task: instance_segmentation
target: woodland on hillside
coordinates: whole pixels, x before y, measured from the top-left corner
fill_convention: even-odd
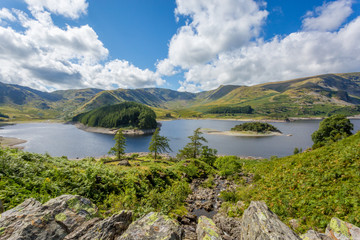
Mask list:
[[[128,127],[142,129],[154,129],[157,127],[156,116],[155,112],[151,109],[145,105],[133,102],[125,102],[120,104],[108,106],[100,108],[84,113],[78,115],[73,118],[72,121],[81,123],[88,126],[93,127],[116,128],[126,128]]]

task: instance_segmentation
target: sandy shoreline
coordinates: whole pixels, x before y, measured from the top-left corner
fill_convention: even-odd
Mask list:
[[[228,118],[177,118],[175,119],[157,120],[161,122],[164,121],[187,120],[213,120],[230,121],[249,122],[266,122],[273,123],[280,122],[278,123],[285,122],[289,122],[286,120],[266,119],[244,119],[232,118],[234,119]],[[326,118],[327,117],[290,117],[287,119],[291,122],[294,121],[298,121],[317,120],[322,120]],[[360,115],[356,115],[347,117],[349,119],[353,119],[360,120]]]
[[[115,135],[118,130],[117,128],[110,128],[94,127],[90,127],[83,125],[85,124],[77,123],[71,123],[79,129],[88,132],[106,134],[111,135]],[[126,135],[143,135],[150,134],[154,133],[156,129],[148,129],[144,130],[138,129],[132,129],[130,130],[123,130],[123,134]]]
[[[8,137],[4,137],[0,136],[0,145],[4,147],[8,147],[15,148],[23,149],[23,147],[19,146],[15,146],[21,144],[28,142],[25,140],[16,138]]]
[[[212,129],[201,129],[202,132],[206,134],[217,135],[235,136],[246,137],[262,137],[277,136],[281,136],[284,134],[277,132],[258,133],[254,132],[247,132],[229,131],[220,131]]]

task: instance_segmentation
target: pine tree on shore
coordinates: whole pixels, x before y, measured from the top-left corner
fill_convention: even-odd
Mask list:
[[[161,136],[159,134],[159,128],[157,128],[154,133],[151,140],[149,147],[149,151],[153,153],[154,153],[154,157],[155,161],[157,159],[157,155],[160,153],[172,151],[169,145],[169,140],[167,137]]]
[[[191,141],[181,150],[180,150],[178,155],[179,157],[192,158],[197,158],[200,156],[202,147],[203,146],[202,142],[208,143],[207,142],[207,140],[202,136],[200,135],[204,134],[200,131],[200,128],[196,128],[198,129],[194,130],[194,134],[193,135],[188,137]]]
[[[114,138],[115,142],[114,148],[113,146],[108,153],[111,154],[115,154],[117,158],[117,160],[121,160],[122,157],[125,153],[126,139],[123,134],[121,129],[119,130],[118,130]]]

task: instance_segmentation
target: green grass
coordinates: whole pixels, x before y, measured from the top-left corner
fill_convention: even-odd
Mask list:
[[[37,120],[57,119],[58,118],[60,113],[58,111],[54,110],[43,110],[30,106],[7,105],[5,106],[0,106],[0,112],[5,113],[10,117],[6,120],[15,121]]]
[[[185,200],[190,191],[189,183],[195,178],[208,179],[203,186],[214,187],[213,175],[218,174],[235,181],[241,185],[236,191],[222,192],[221,197],[225,201],[221,208],[231,216],[240,217],[251,201],[263,200],[287,225],[291,219],[297,219],[300,225],[296,231],[302,233],[311,228],[322,232],[332,217],[337,217],[360,227],[360,132],[352,136],[333,144],[310,151],[282,158],[271,158],[271,160],[245,160],[230,156],[218,157],[212,166],[198,159],[188,159],[177,162],[165,159],[155,162],[148,156],[130,160],[132,167],[118,166],[113,163],[105,164],[90,158],[77,161],[70,161],[64,157],[60,158],[47,155],[29,153],[14,149],[0,149],[0,197],[6,209],[13,208],[28,198],[33,197],[43,202],[63,194],[77,194],[91,199],[104,212],[111,214],[125,209],[133,210],[137,217],[152,211],[162,212],[173,216],[186,214]],[[242,171],[253,176],[253,183],[247,184],[239,173]],[[243,204],[236,203],[241,200]]]
[[[256,181],[252,184],[238,189],[235,195],[237,201],[244,201],[247,207],[251,201],[258,200],[264,200],[272,211],[274,211],[286,224],[291,219],[297,219],[300,223],[300,227],[297,231],[304,232],[311,228],[323,231],[326,226],[332,217],[337,217],[358,226],[360,225],[360,190],[359,186],[360,178],[360,133],[333,144],[312,151],[270,161],[265,161],[249,163],[244,163],[244,169],[249,172],[253,173],[256,177]],[[240,216],[245,208],[239,209],[229,207],[229,204],[225,204],[229,209],[230,216]]]
[[[124,167],[105,163],[90,158],[77,161],[70,161],[66,158],[53,157],[46,155],[25,152],[15,149],[0,149],[0,197],[6,210],[13,208],[28,198],[35,198],[43,203],[52,198],[65,194],[75,194],[89,198],[104,212],[111,214],[126,209],[134,211],[136,218],[151,211],[162,212],[169,215],[180,214],[186,214],[185,199],[190,192],[189,181],[197,177],[206,177],[215,170],[200,160],[187,160],[180,162],[155,162],[148,158],[141,161],[130,161],[133,167]]]

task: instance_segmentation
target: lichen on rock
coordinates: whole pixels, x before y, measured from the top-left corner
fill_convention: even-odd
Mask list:
[[[249,208],[245,210],[242,218],[241,235],[241,240],[254,240],[258,239],[265,240],[300,240],[301,238],[296,234],[287,226],[282,222],[280,220],[277,215],[270,211],[264,202],[254,201],[250,204]]]
[[[332,238],[330,239],[337,240],[356,240],[360,239],[360,228],[356,226],[341,220],[337,218],[332,218],[326,230],[326,234]]]
[[[9,240],[22,239],[47,240],[52,239],[64,239],[69,233],[82,224],[88,219],[94,217],[98,212],[97,207],[88,199],[72,195],[63,195],[48,201],[48,202],[43,205],[34,199],[28,199],[18,206],[3,213],[0,222],[0,226],[3,230],[0,239],[5,239]]]
[[[200,216],[198,220],[198,224],[196,229],[197,237],[198,240],[220,240],[223,238],[221,238],[219,229],[217,228],[214,222],[210,219],[204,216]]]
[[[116,238],[116,240],[182,240],[183,230],[179,223],[172,219],[167,216],[160,213],[151,212],[143,217],[132,223],[129,227],[120,237]]]
[[[304,234],[300,236],[302,240],[333,240],[330,237],[324,234],[317,232],[313,230],[310,230]]]

